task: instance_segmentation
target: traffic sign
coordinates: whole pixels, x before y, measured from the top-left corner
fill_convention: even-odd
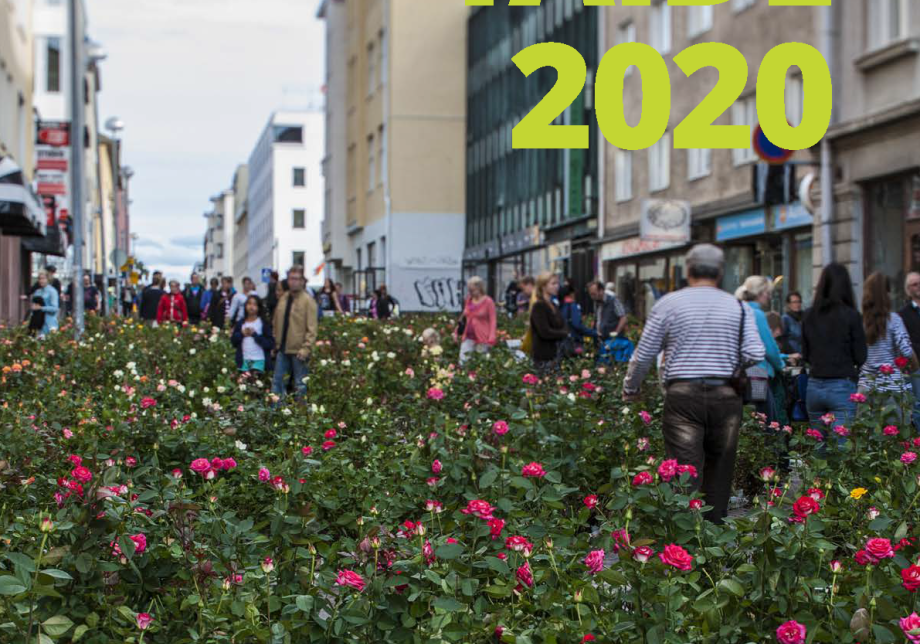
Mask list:
[[[768,140],[759,123],[753,131],[753,149],[760,159],[769,164],[785,164],[793,155],[795,151],[782,149]]]
[[[271,282],[271,278],[272,268],[261,268],[261,279],[262,283],[268,284]]]

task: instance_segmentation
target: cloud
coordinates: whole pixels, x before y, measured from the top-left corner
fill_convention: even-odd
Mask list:
[[[189,248],[201,249],[203,244],[203,238],[199,235],[190,235],[186,236],[174,237],[170,239],[170,243],[174,246]]]

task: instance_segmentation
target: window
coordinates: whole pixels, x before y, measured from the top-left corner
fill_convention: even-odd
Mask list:
[[[380,179],[380,185],[385,185],[387,178],[387,165],[386,161],[387,147],[387,139],[385,126],[381,125],[378,130],[378,160]]]
[[[907,17],[908,0],[868,0],[868,49],[878,49],[907,36],[908,15]]]
[[[359,249],[356,249],[356,261],[357,271],[361,271],[363,267],[362,262],[362,251],[359,247]]]
[[[293,170],[293,187],[305,187],[305,168],[298,168],[294,167]]]
[[[386,84],[388,77],[388,45],[385,31],[381,30],[379,34],[379,56],[380,66],[379,70],[380,84],[382,87]]]
[[[737,101],[733,105],[732,109],[733,119],[733,124],[738,125],[746,125],[753,128],[757,125],[758,121],[756,110],[756,98],[753,96],[749,98]],[[756,156],[752,147],[745,149],[733,149],[733,161],[736,166],[756,161]]]
[[[373,191],[376,185],[376,171],[375,166],[376,152],[374,144],[374,136],[370,135],[367,139],[368,163],[368,183],[367,188],[368,192]]]
[[[218,230],[222,230],[224,226],[224,220],[223,215],[218,215],[216,222],[216,226]]]
[[[648,152],[649,166],[649,188],[650,192],[660,191],[668,188],[670,181],[670,162],[671,140],[670,132],[666,132],[661,139],[652,146]]]
[[[303,267],[305,264],[305,251],[292,251],[292,266],[298,266]]]
[[[46,82],[46,91],[52,93],[57,93],[61,91],[61,38],[49,37],[47,40]]]
[[[376,76],[375,69],[376,65],[375,52],[375,44],[370,43],[367,48],[368,83],[368,96],[373,95],[376,85]]]
[[[297,126],[285,125],[273,125],[273,138],[274,142],[289,143],[303,143],[303,127],[298,125]]]
[[[305,209],[293,209],[293,228],[297,229],[301,229],[305,227]]]
[[[694,38],[704,33],[712,28],[713,24],[713,6],[692,6],[688,8],[688,38]]]
[[[687,149],[688,161],[688,179],[691,180],[702,178],[711,174],[711,149]]]
[[[218,259],[223,258],[223,246],[225,246],[221,243],[216,244],[217,250],[217,257]]]
[[[732,0],[732,8],[734,12],[740,12],[752,6],[756,3],[756,0]]]
[[[786,114],[787,120],[792,127],[797,127],[802,123],[804,104],[804,95],[803,80],[801,76],[797,75],[787,77],[785,94]]]
[[[624,202],[632,199],[632,150],[615,150],[615,197],[617,202]]]
[[[664,54],[670,53],[672,41],[671,22],[671,10],[666,0],[661,0],[653,5],[650,20],[650,43],[659,53]]]
[[[628,21],[619,26],[616,39],[616,44],[632,43],[636,42],[636,29],[635,25],[632,21]],[[631,66],[626,69],[625,76],[628,77],[633,73],[635,66]]]
[[[376,250],[374,241],[367,244],[367,254],[368,268],[372,269],[376,267],[376,257],[375,250]]]

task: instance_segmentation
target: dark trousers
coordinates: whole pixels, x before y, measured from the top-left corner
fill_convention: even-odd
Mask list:
[[[709,385],[699,382],[674,382],[667,388],[663,420],[663,430],[667,456],[681,464],[694,465],[700,477],[692,482],[704,493],[706,504],[713,507],[707,515],[707,519],[720,524],[726,515],[732,486],[738,440],[743,408],[741,399],[730,385]]]

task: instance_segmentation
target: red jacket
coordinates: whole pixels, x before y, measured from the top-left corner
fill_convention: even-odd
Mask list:
[[[166,293],[161,299],[158,306],[156,319],[159,324],[172,321],[173,322],[183,323],[188,321],[188,315],[185,300],[181,293],[177,294]]]

